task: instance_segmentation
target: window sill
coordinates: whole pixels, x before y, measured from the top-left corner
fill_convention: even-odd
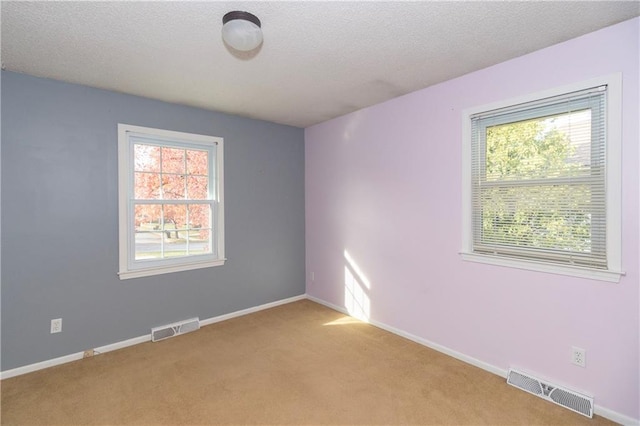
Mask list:
[[[525,260],[514,259],[466,252],[461,252],[462,260],[494,265],[556,274],[590,279],[611,282],[619,282],[621,276],[626,274],[624,272],[607,270],[593,269],[564,265],[551,264],[547,263]]]
[[[123,271],[118,273],[120,280],[136,278],[171,273],[198,269],[225,265],[226,258],[212,261],[193,263],[188,263],[176,265],[172,265],[163,267],[156,267]]]

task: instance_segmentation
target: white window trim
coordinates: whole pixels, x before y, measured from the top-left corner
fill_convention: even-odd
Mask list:
[[[224,265],[226,260],[224,249],[224,159],[223,138],[123,124],[118,123],[118,189],[119,211],[119,279],[125,279],[136,278]],[[166,139],[173,139],[197,144],[206,145],[216,144],[216,159],[215,170],[216,174],[217,214],[214,225],[214,237],[217,243],[217,258],[207,260],[187,258],[180,262],[173,258],[169,264],[152,266],[141,268],[130,268],[129,264],[131,248],[129,238],[130,231],[128,206],[130,193],[129,180],[131,158],[128,133],[137,134],[143,134]]]
[[[622,126],[622,73],[616,73],[580,82],[503,101],[462,110],[462,210],[463,216],[461,256],[463,260],[536,271],[614,282],[619,282],[622,273],[621,260],[621,184],[622,174],[621,170]],[[475,114],[579,91],[607,84],[606,159],[606,194],[607,238],[606,247],[608,263],[608,270],[603,270],[510,258],[474,253],[472,249],[473,245],[472,222],[471,153],[471,116]]]

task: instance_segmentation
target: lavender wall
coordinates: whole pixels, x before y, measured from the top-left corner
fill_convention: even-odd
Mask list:
[[[305,131],[307,293],[326,301],[502,369],[514,366],[595,396],[596,405],[635,419],[639,419],[639,222],[638,218],[639,114],[639,22],[638,18],[309,128]],[[581,81],[615,72],[623,72],[623,267],[627,274],[618,284],[461,261],[461,114],[463,109]],[[570,364],[571,345],[587,350],[587,368]]]

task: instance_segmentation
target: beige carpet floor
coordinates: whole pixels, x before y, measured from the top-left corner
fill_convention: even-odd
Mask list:
[[[552,424],[592,425],[611,424],[602,418],[589,419],[507,385],[504,379],[310,301],[304,300],[204,327],[199,331],[155,343],[146,343],[1,381],[1,420],[4,425],[70,424],[147,424],[151,425],[232,424],[303,424],[332,425],[366,424],[389,425],[412,424],[485,425]]]

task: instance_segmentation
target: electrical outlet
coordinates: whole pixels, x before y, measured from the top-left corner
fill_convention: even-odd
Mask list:
[[[576,347],[572,347],[572,363],[579,366],[584,367],[586,367],[586,353],[585,349],[580,348]]]
[[[83,353],[83,358],[93,357],[95,354],[94,350],[92,349],[88,350],[85,350]]]
[[[311,272],[311,281],[314,282],[315,280],[315,273],[313,272]]]
[[[56,333],[58,333],[62,331],[62,319],[60,318],[56,319],[52,319],[51,322],[50,332],[51,334]]]

